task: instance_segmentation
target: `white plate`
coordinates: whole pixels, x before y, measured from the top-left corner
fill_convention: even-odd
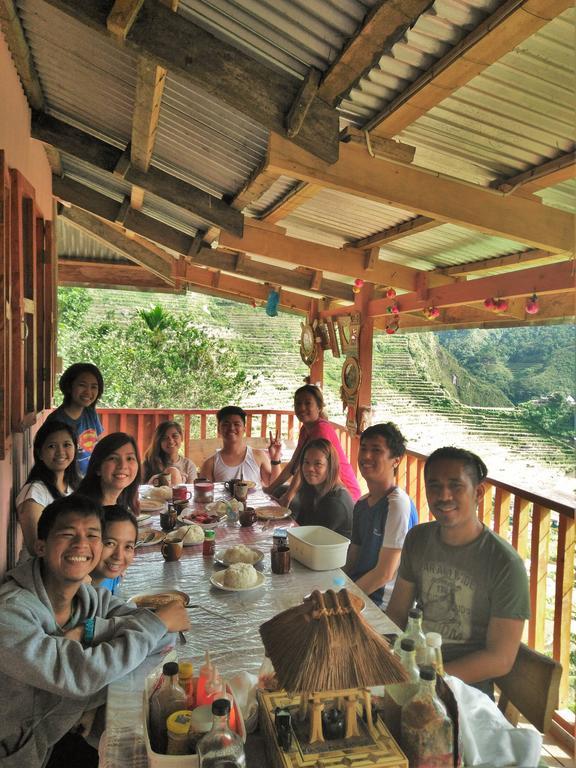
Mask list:
[[[127,601],[135,604],[139,606],[149,607],[151,610],[155,610],[159,606],[155,604],[154,598],[158,596],[165,596],[174,600],[181,600],[186,607],[190,602],[190,596],[186,593],[179,590],[161,589],[157,589],[147,592],[131,596]],[[165,600],[160,604],[166,604]]]
[[[217,550],[214,557],[215,562],[227,566],[231,564],[223,559],[226,550],[232,547],[228,547],[229,548]],[[259,554],[258,559],[248,564],[255,565],[261,562],[264,558],[264,553],[259,549],[255,547],[249,547],[250,550]]]
[[[257,507],[255,509],[257,517],[262,520],[278,520],[286,518],[291,515],[291,509],[274,505],[269,506]]]
[[[137,522],[138,526],[145,526],[150,525],[154,522],[152,518],[151,514],[141,514],[137,516]]]
[[[194,524],[198,525],[205,530],[210,529],[214,529],[218,527],[222,519],[222,517],[212,522],[206,523],[201,523],[197,521],[194,517],[184,516],[179,516],[178,520],[181,524],[186,525]]]
[[[194,543],[187,543],[184,541],[189,525],[185,525],[170,532],[166,534],[166,541],[181,541],[184,547],[193,546],[199,546],[203,544],[203,538],[201,541]]]
[[[139,535],[139,539],[136,543],[136,547],[149,546],[153,546],[162,542],[163,542],[166,535],[163,531],[150,530],[141,535],[150,535],[150,539],[140,539],[140,533]]]
[[[225,591],[240,592],[249,591],[260,588],[264,584],[265,578],[264,574],[260,573],[257,573],[258,580],[256,584],[250,587],[244,588],[233,588],[224,585],[223,581],[226,570],[215,572],[212,576],[210,580],[213,585],[218,588]]]
[[[145,498],[140,500],[140,508],[142,512],[149,513],[158,513],[162,511],[166,508],[166,503],[155,499],[149,499]]]

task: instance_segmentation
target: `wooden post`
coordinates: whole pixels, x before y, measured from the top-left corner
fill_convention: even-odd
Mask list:
[[[569,677],[571,641],[571,614],[574,583],[573,579],[575,555],[575,521],[560,513],[559,520],[557,551],[556,578],[553,647],[553,657],[562,664],[563,670],[560,686],[560,706],[564,706],[568,698],[569,690]]]
[[[316,359],[310,368],[310,384],[318,384],[322,389],[323,383],[323,374],[324,352],[319,345],[317,345],[318,353]],[[312,300],[310,303],[310,309],[308,313],[308,322],[312,325],[315,319],[319,319],[320,306],[318,300]]]
[[[545,614],[546,608],[546,581],[548,570],[549,542],[550,534],[550,510],[538,504],[534,504],[532,520],[532,528],[530,558],[530,582],[531,616],[529,624],[529,646],[542,652],[544,648]]]
[[[355,310],[359,312],[361,325],[358,352],[358,360],[362,376],[358,394],[358,406],[371,407],[373,356],[373,344],[374,322],[373,318],[369,316],[368,311],[370,302],[373,298],[374,292],[374,285],[366,282],[355,296]],[[356,474],[358,474],[358,462],[359,436],[357,435],[351,440],[350,453],[350,463]]]

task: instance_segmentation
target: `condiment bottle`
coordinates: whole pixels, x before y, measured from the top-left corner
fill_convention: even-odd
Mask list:
[[[211,661],[209,652],[205,651],[205,664],[200,669],[196,689],[196,704],[198,707],[207,704],[206,691],[206,685],[212,677],[215,668]]]
[[[237,722],[236,709],[234,705],[234,701],[232,695],[228,691],[228,687],[227,682],[225,678],[221,678],[221,687],[220,691],[215,698],[219,698],[226,699],[230,702],[230,711],[228,719],[229,723],[229,726],[233,731],[238,732],[237,727]]]
[[[183,755],[188,754],[188,734],[192,710],[178,710],[170,715],[167,719],[167,755]]]
[[[427,653],[426,664],[433,667],[438,675],[444,677],[444,672],[443,661],[441,648],[442,644],[442,637],[440,633],[432,632],[427,632],[426,637]]]
[[[163,679],[161,685],[155,690],[150,698],[149,707],[150,737],[152,749],[162,754],[166,754],[167,742],[167,719],[173,712],[186,709],[186,692],[178,685],[178,664],[174,662],[168,662],[163,665]]]
[[[210,676],[206,682],[204,695],[206,699],[201,703],[206,704],[212,704],[212,702],[218,698],[227,698],[221,696],[222,688],[223,684],[222,679],[215,665],[212,665],[212,668]]]
[[[191,710],[195,707],[194,684],[194,669],[193,664],[189,661],[181,661],[179,664],[179,683],[185,692],[186,694],[187,709]]]
[[[190,720],[188,735],[188,748],[187,750],[189,754],[196,754],[197,743],[203,736],[211,730],[213,721],[211,709],[211,705],[197,706],[192,712]]]
[[[214,556],[215,552],[215,530],[205,530],[204,534],[203,551],[203,556]]]
[[[409,611],[407,624],[405,632],[397,638],[394,647],[394,651],[397,656],[400,656],[400,646],[402,638],[407,637],[411,638],[415,641],[416,658],[416,662],[419,666],[426,663],[426,639],[422,629],[422,610],[415,608]]]
[[[211,731],[201,738],[197,745],[197,750],[200,768],[218,768],[218,766],[226,766],[226,768],[244,768],[246,761],[243,744],[241,737],[230,729],[228,723],[228,717],[230,710],[230,702],[226,699],[217,699],[212,703],[213,725]]]
[[[396,705],[401,706],[411,699],[418,689],[420,680],[420,671],[416,663],[415,644],[414,639],[405,637],[401,639],[400,657],[400,661],[408,675],[408,681],[404,683],[391,684],[385,687],[386,694],[390,696]],[[396,722],[396,728],[400,725]]]
[[[420,670],[420,686],[415,695],[401,708],[401,746],[409,761],[409,768],[424,768],[433,765],[437,768],[453,768],[453,725],[444,705],[435,692],[436,674],[432,667],[424,666]]]
[[[272,546],[272,550],[278,549],[279,547],[283,547],[288,546],[288,539],[287,532],[285,528],[276,528],[273,533]]]

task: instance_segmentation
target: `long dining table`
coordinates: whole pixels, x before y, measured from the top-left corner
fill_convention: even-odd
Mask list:
[[[202,545],[185,547],[182,557],[176,562],[164,562],[159,545],[140,549],[125,576],[120,595],[125,598],[157,590],[180,590],[189,595],[190,629],[176,648],[178,658],[192,659],[196,670],[200,668],[207,650],[223,676],[228,678],[242,671],[257,675],[264,658],[264,651],[258,630],[260,625],[285,609],[300,604],[304,597],[315,589],[325,590],[334,587],[336,577],[344,578],[346,587],[366,600],[364,616],[380,634],[392,634],[398,629],[338,568],[326,571],[311,570],[293,559],[289,574],[277,575],[271,572],[269,555],[274,530],[279,527],[289,528],[297,524],[289,517],[281,520],[259,520],[246,529],[225,520],[216,526],[216,551],[241,543],[259,548],[265,555],[258,568],[265,576],[261,587],[247,591],[224,591],[211,584],[211,575],[220,567],[213,558],[202,556]],[[149,658],[135,670],[108,687],[106,731],[100,747],[100,765],[104,768],[145,768],[148,764],[144,743],[142,702],[145,678],[162,661],[158,655]],[[265,765],[262,739],[249,736],[246,749],[248,767],[261,768]],[[275,503],[260,490],[249,495],[249,505],[257,509]],[[216,490],[216,498],[226,496],[222,485]]]

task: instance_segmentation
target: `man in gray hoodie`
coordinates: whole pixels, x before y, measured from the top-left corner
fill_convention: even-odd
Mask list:
[[[96,589],[83,582],[99,561],[102,548],[102,510],[95,502],[83,496],[73,495],[55,501],[44,509],[38,524],[37,557],[10,571],[0,589],[0,768],[42,768],[48,761],[52,747],[77,724],[83,713],[106,702],[106,685],[133,670],[150,654],[167,645],[172,639],[166,634],[189,629],[190,623],[185,609],[180,602],[169,603],[154,613],[127,604],[104,589]]]

